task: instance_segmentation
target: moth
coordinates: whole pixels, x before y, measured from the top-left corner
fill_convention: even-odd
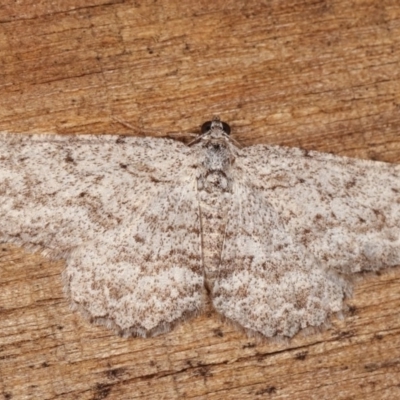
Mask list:
[[[400,166],[381,162],[359,160],[295,148],[261,145],[239,148],[231,138],[229,125],[216,118],[203,124],[201,134],[189,145],[168,138],[102,136],[30,135],[0,134],[0,241],[16,244],[52,257],[65,259],[66,264],[63,276],[65,291],[73,306],[93,322],[102,324],[123,335],[148,337],[168,331],[178,323],[203,312],[207,297],[216,311],[248,332],[268,337],[291,337],[301,330],[325,325],[331,315],[340,312],[351,294],[353,275],[400,265]]]

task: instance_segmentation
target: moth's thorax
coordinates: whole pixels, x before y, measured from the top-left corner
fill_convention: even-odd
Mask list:
[[[202,136],[199,144],[201,153],[201,171],[198,177],[198,190],[204,190],[210,193],[214,191],[219,192],[230,191],[231,187],[230,168],[234,160],[233,147],[228,135],[221,129],[213,129]]]
[[[218,141],[213,140],[208,142],[205,149],[205,158],[203,162],[205,167],[209,172],[218,171],[226,172],[230,166],[231,158],[231,154],[229,149],[225,143],[221,143]]]

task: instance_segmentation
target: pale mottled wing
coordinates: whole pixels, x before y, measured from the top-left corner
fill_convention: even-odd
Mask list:
[[[226,229],[219,276],[214,286],[213,301],[216,309],[231,320],[250,330],[258,332],[268,337],[277,335],[291,337],[301,329],[323,325],[330,315],[341,310],[345,296],[350,292],[351,284],[347,274],[368,270],[375,270],[400,264],[400,167],[384,163],[356,160],[302,150],[268,146],[255,146],[239,151],[234,163],[232,204]]]
[[[66,289],[73,303],[91,319],[108,324],[122,332],[142,335],[153,334],[166,330],[176,321],[196,312],[201,306],[200,290],[203,278],[200,262],[201,257],[200,228],[195,193],[195,179],[193,166],[197,160],[191,149],[178,142],[166,139],[116,137],[43,135],[23,136],[0,134],[0,242],[11,242],[65,257],[68,261],[65,275]],[[182,209],[188,219],[182,219]]]
[[[342,274],[347,274],[370,270],[376,270],[400,264],[400,165],[364,160],[360,160],[300,149],[259,145],[244,149],[237,166],[247,175],[253,187],[258,187],[262,195],[281,217],[285,228],[296,241],[301,244],[318,260],[326,266]]]
[[[215,309],[226,317],[248,330],[260,333],[266,337],[281,336],[291,337],[301,329],[311,326],[319,326],[324,323],[331,313],[341,311],[343,298],[348,289],[347,283],[334,273],[328,271],[313,258],[311,254],[289,234],[280,216],[264,198],[259,190],[236,181],[233,186],[232,203],[225,232],[225,237],[221,257],[219,272],[214,284],[212,296]]]
[[[147,204],[136,214],[126,217],[119,227],[105,232],[97,238],[74,251],[68,261],[64,277],[69,295],[75,306],[93,321],[110,327],[125,335],[151,336],[168,331],[177,323],[198,313],[203,305],[203,292],[204,282],[201,261],[201,244],[198,206],[193,187],[195,179],[185,185],[179,184],[164,187],[160,190],[153,189],[146,198]]]

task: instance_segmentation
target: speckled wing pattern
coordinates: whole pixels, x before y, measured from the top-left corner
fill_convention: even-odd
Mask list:
[[[219,277],[216,282],[213,295],[215,308],[228,318],[247,329],[261,333],[267,337],[278,336],[291,337],[301,329],[324,325],[330,315],[343,310],[343,301],[351,292],[351,274],[400,265],[400,166],[385,163],[353,159],[293,148],[258,145],[240,150],[235,160],[233,176],[238,177],[234,187],[232,201],[221,258]]]
[[[342,311],[346,297],[351,294],[353,275],[363,271],[379,270],[400,264],[400,166],[378,162],[358,160],[293,148],[259,145],[241,149],[230,139],[226,124],[215,118],[189,146],[167,139],[104,136],[18,135],[0,134],[0,242],[10,242],[66,259],[64,276],[65,289],[74,307],[94,322],[103,324],[124,335],[152,336],[170,330],[175,324],[201,312],[207,292],[216,311],[248,332],[270,337],[291,337],[304,328],[325,326],[331,315]]]
[[[130,334],[146,336],[169,330],[175,323],[198,312],[202,306],[203,273],[201,267],[201,250],[200,227],[193,173],[190,166],[194,161],[193,150],[178,142],[166,139],[159,140],[148,138],[106,136],[16,135],[1,134],[0,139],[0,205],[0,241],[15,243],[53,256],[66,257],[66,269],[64,273],[65,288],[73,305],[93,321],[104,324],[126,335]]]

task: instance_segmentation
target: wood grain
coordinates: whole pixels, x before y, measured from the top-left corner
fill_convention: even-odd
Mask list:
[[[143,134],[162,136],[171,132],[197,132],[199,125],[216,113],[232,125],[235,139],[246,145],[269,142],[357,157],[400,163],[400,3],[396,0],[278,1],[182,1],[66,0],[59,2],[21,0],[0,5],[0,130],[16,133],[30,132]],[[0,263],[0,398],[9,399],[342,399],[400,399],[400,270],[370,278],[357,286],[344,320],[333,319],[331,329],[307,336],[298,336],[288,342],[258,342],[222,322],[213,312],[190,321],[170,333],[153,339],[120,339],[104,328],[92,326],[70,310],[62,292],[60,276],[63,266],[14,247],[1,246]],[[123,119],[137,128],[133,132],[112,119]]]

